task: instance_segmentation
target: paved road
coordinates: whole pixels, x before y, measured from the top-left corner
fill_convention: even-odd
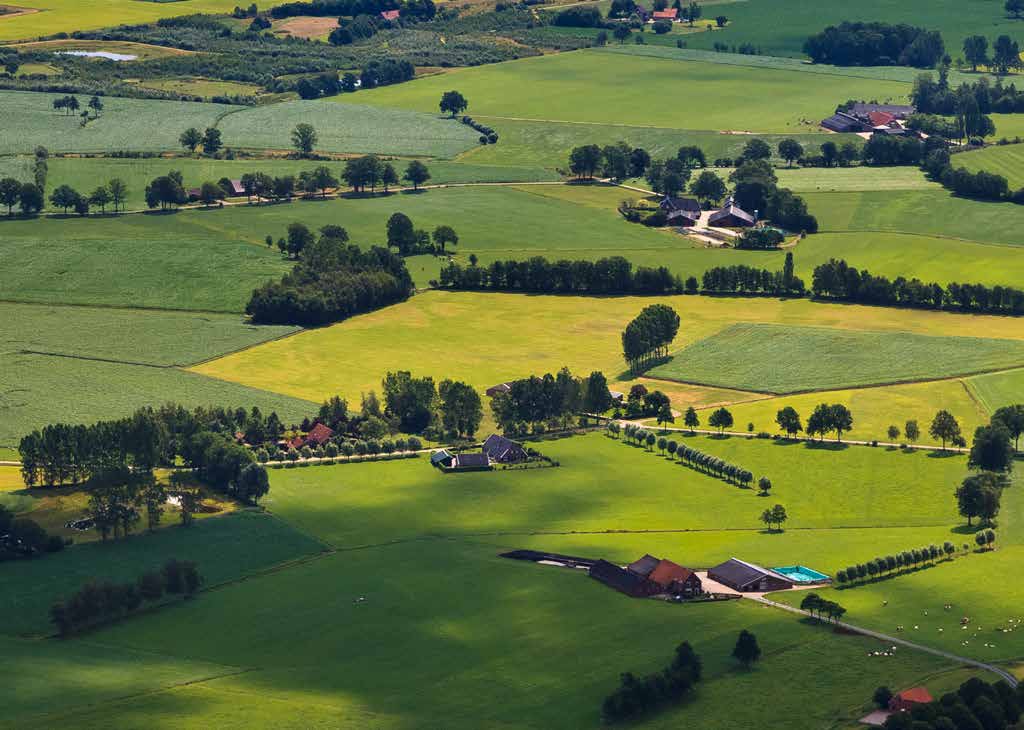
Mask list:
[[[1013,687],[1017,686],[1018,680],[1013,674],[1001,667],[950,653],[945,651],[877,632],[838,620],[835,624],[845,629],[889,643],[903,646],[934,655],[959,663],[992,672],[998,675]],[[763,597],[752,597],[753,600],[775,608],[810,617],[810,613],[789,605],[773,601]]]

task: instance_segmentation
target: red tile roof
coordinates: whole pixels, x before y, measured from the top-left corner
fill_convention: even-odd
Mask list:
[[[400,10],[387,10],[380,13],[382,18],[389,21],[393,21],[398,19],[400,15]]]
[[[671,8],[661,11],[656,11],[652,14],[654,19],[667,19],[674,20],[677,16],[677,12],[678,12],[676,8]]]
[[[333,430],[321,423],[317,423],[308,434],[305,440],[306,445],[311,444],[322,445],[328,441],[334,434]]]
[[[651,573],[648,577],[650,580],[664,587],[668,587],[675,582],[683,582],[693,575],[693,571],[678,565],[671,561],[663,559]]]
[[[873,111],[868,114],[870,121],[873,126],[881,126],[890,124],[895,119],[894,115],[885,112]]]
[[[930,703],[934,700],[925,687],[915,687],[901,692],[897,696],[905,702],[924,704]]]

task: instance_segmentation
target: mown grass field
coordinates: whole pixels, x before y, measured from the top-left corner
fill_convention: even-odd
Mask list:
[[[0,126],[6,131],[0,143],[0,154],[30,153],[40,144],[51,151],[92,152],[123,150],[142,151],[159,151],[179,148],[178,137],[184,129],[193,126],[201,129],[215,125],[225,113],[242,108],[225,105],[106,97],[103,115],[82,128],[79,117],[53,110],[52,101],[61,95],[41,92],[1,91],[0,96]],[[225,145],[234,146],[240,143],[225,136]],[[126,4],[139,6],[152,3],[132,1]],[[0,18],[0,34],[6,21]]]
[[[337,392],[355,401],[361,392],[380,388],[380,380],[388,370],[409,369],[436,377],[460,379],[482,389],[507,380],[536,373],[553,372],[565,364],[578,373],[599,369],[613,379],[623,372],[620,331],[651,299],[631,297],[583,298],[479,293],[428,292],[413,297],[411,301],[337,324],[268,344],[198,366],[196,372],[316,401]],[[1024,339],[1024,321],[1010,318],[827,304],[798,300],[692,297],[680,296],[657,299],[675,307],[683,320],[674,346],[681,348],[739,321],[941,336],[975,336],[980,332],[1003,339]],[[494,336],[494,321],[504,322],[501,336]],[[437,332],[446,333],[441,347]]]
[[[199,78],[181,78],[172,79],[147,80],[138,84],[143,87],[202,97],[206,99],[216,96],[258,96],[262,90],[259,86],[245,83]]]
[[[316,409],[313,404],[265,391],[205,378],[172,367],[190,364],[295,331],[289,327],[256,327],[243,323],[238,316],[171,312],[13,304],[1,304],[0,325],[0,448],[11,450],[29,430],[54,422],[84,423],[127,415],[138,407],[174,401],[190,406],[205,405],[258,406],[265,412],[276,410],[287,422],[297,422]]]
[[[229,12],[234,6],[231,0],[190,0],[186,2],[167,2],[124,0],[17,0],[16,7],[40,9],[40,12],[20,15],[6,18],[0,17],[0,40],[29,39],[56,33],[149,22],[162,18],[204,12]]]
[[[1019,26],[1005,14],[1001,6],[981,0],[970,0],[966,4],[943,0],[925,5],[914,3],[894,5],[883,0],[870,0],[853,8],[839,0],[826,0],[820,3],[809,4],[793,0],[770,2],[766,0],[729,3],[704,14],[716,15],[720,12],[729,17],[729,25],[721,31],[688,37],[688,45],[694,48],[711,48],[716,41],[738,46],[743,43],[752,43],[763,55],[803,57],[802,46],[807,37],[845,20],[880,21],[923,26],[941,31],[948,53],[959,53],[964,37],[977,33],[992,38],[1005,33],[1014,34]]]
[[[458,121],[441,117],[435,108],[427,114],[398,110],[387,110],[369,105],[361,98],[354,103],[339,104],[332,101],[298,101],[244,108],[221,119],[217,127],[223,132],[225,144],[230,146],[272,149],[291,149],[290,133],[299,122],[313,124],[318,134],[317,150],[328,152],[382,153],[404,155],[420,155],[450,158],[479,144],[479,133]]]
[[[1017,189],[1024,186],[1024,145],[1018,144],[1001,146],[993,146],[957,155],[952,158],[954,164],[974,172],[982,170],[1006,177],[1011,189]]]
[[[1021,395],[1024,391],[1024,370],[1012,370],[1006,372],[981,375],[970,378],[966,382],[971,393],[986,410],[991,413],[1000,407],[1017,403],[1021,400]]]
[[[974,396],[974,378],[968,378],[810,393],[753,400],[738,398],[727,406],[736,421],[733,430],[745,430],[753,422],[755,431],[779,433],[775,419],[777,412],[788,405],[794,407],[800,415],[802,425],[819,403],[842,403],[850,409],[854,419],[853,428],[843,439],[890,442],[887,431],[892,424],[901,431],[900,443],[908,441],[902,435],[906,421],[917,419],[921,433],[918,443],[940,445],[941,441],[928,435],[928,427],[938,409],[948,410],[957,419],[965,438],[970,438],[976,427],[989,422],[990,410]],[[996,401],[1001,406],[1020,401],[1019,392],[1005,394]],[[663,381],[651,380],[644,383],[650,389],[663,389]],[[705,428],[710,409],[699,414]],[[977,376],[981,379],[1002,377],[998,375]],[[676,427],[682,425],[681,419],[677,419]]]
[[[770,133],[818,132],[817,122],[842,100],[860,97],[902,99],[910,90],[909,84],[858,78],[822,76],[783,70],[740,67],[587,50],[454,71],[439,77],[428,77],[409,83],[360,92],[360,103],[435,112],[442,92],[457,86],[471,103],[467,113],[474,116],[501,117],[686,129],[741,130]],[[757,88],[757,114],[751,110],[750,88]]]
[[[742,323],[731,326],[674,353],[669,361],[648,371],[651,377],[745,390],[781,393],[834,389],[946,377],[1014,367],[1024,362],[1024,344],[1010,340],[924,336],[903,332],[870,332],[787,325]]]

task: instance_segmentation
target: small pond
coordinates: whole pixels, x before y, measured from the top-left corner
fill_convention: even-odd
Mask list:
[[[137,55],[121,54],[105,51],[95,51],[72,50],[68,51],[59,51],[57,55],[68,55],[92,58],[102,58],[114,61],[130,61],[138,59]]]

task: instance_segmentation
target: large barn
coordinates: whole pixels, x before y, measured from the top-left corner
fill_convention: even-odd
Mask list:
[[[691,570],[664,558],[658,564],[653,571],[649,574],[648,579],[657,584],[666,592],[674,595],[691,596],[697,596],[703,594],[703,585],[699,577]]]
[[[598,560],[589,570],[589,576],[612,588],[632,597],[648,597],[660,593],[662,589],[655,583],[642,576],[604,560]]]
[[[793,587],[793,583],[782,575],[770,570],[738,559],[734,557],[723,563],[708,570],[708,578],[740,592],[763,592],[789,589]]]

